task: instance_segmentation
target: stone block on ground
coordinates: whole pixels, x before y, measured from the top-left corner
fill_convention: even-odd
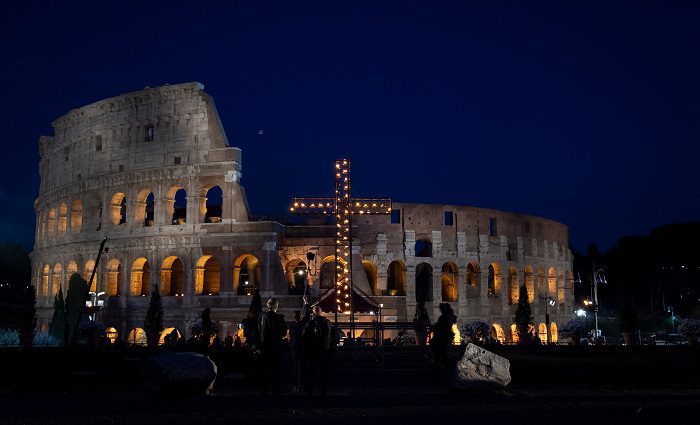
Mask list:
[[[157,392],[185,394],[209,394],[213,388],[213,385],[217,375],[217,366],[210,358],[198,353],[187,352],[183,353],[167,353],[159,354],[149,358],[144,364],[143,377],[143,383],[145,388],[150,391]]]
[[[461,390],[472,389],[502,388],[509,384],[511,380],[509,360],[474,344],[470,343],[466,348],[463,356],[456,366],[450,384],[452,388]]]

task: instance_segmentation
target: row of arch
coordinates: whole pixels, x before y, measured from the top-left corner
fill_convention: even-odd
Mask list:
[[[516,324],[512,324],[509,328],[509,335],[507,335],[502,325],[496,322],[491,325],[490,330],[490,337],[502,344],[508,342],[515,343],[519,343],[519,338]],[[535,333],[535,328],[532,324],[529,331],[532,335],[536,335],[543,344],[551,343],[556,344],[558,341],[558,328],[556,322],[551,322],[548,333],[546,324],[540,322]],[[135,345],[147,345],[146,332],[141,328],[133,328],[129,332],[126,342]],[[171,341],[175,341],[184,335],[176,328],[170,327],[163,330],[159,338],[159,345],[167,344]],[[106,330],[108,339],[109,338],[113,344],[119,336],[115,328],[111,327]]]
[[[566,294],[562,286],[567,284],[570,290],[573,284],[573,277],[570,272],[557,275],[554,267],[550,267],[546,273],[544,268],[533,269],[531,265],[526,265],[521,276],[516,268],[510,266],[507,270],[507,295],[509,304],[518,304],[520,287],[523,283],[527,289],[528,303],[534,303],[537,285],[537,294],[550,296],[561,304],[565,303]],[[441,302],[457,302],[460,288],[460,281],[464,283],[464,290],[478,296],[477,288],[481,278],[480,266],[476,263],[469,263],[462,277],[457,264],[453,262],[444,262],[440,272]],[[363,260],[362,264],[370,287],[375,295],[401,296],[406,294],[406,265],[401,261],[397,260],[390,263],[386,270],[387,282],[385,290],[378,290],[377,285],[377,266],[369,260]],[[433,301],[433,267],[427,263],[419,263],[415,269],[415,293],[417,301]],[[303,288],[307,281],[307,272],[306,263],[299,259],[289,260],[285,268],[285,273],[290,293],[303,293]],[[497,263],[490,263],[488,271],[488,295],[498,296],[502,293],[503,279],[501,266]],[[335,268],[334,258],[330,255],[322,261],[319,280],[321,289],[333,288],[334,283]]]
[[[145,187],[138,192],[133,203],[129,204],[125,193],[117,192],[111,196],[106,212],[112,225],[123,225],[132,220],[139,226],[149,227],[154,225],[156,212],[154,189],[150,187]],[[83,203],[80,199],[76,199],[71,202],[62,202],[56,207],[50,208],[47,213],[40,218],[37,228],[37,240],[54,240],[64,238],[67,233],[80,233],[83,229],[83,218],[84,214]],[[167,192],[165,199],[165,206],[170,223],[175,225],[187,223],[187,193],[183,186],[172,186]],[[205,223],[220,222],[222,215],[223,192],[220,186],[214,185],[204,188],[200,206],[201,214]],[[97,230],[101,227],[103,209],[98,199],[95,206],[98,210],[93,212],[99,219]]]
[[[556,344],[558,341],[558,328],[556,322],[550,322],[549,333],[547,331],[547,327],[546,323],[540,323],[537,327],[536,333],[534,325],[530,325],[529,333],[537,336],[542,343],[552,343]],[[498,323],[493,323],[490,328],[490,337],[494,340],[496,340],[501,343],[510,342],[515,343],[519,343],[519,338],[516,324],[512,324],[509,329],[509,340],[502,325]]]
[[[103,274],[104,284],[97,286],[99,273],[95,273],[90,290],[94,291],[99,288],[109,296],[121,296],[123,273],[128,272],[128,296],[145,296],[150,294],[153,270],[149,260],[144,257],[134,259],[129,270],[124,270],[121,261],[115,258],[106,261]],[[95,266],[95,260],[87,260],[80,271],[76,261],[70,261],[65,269],[61,263],[45,264],[39,271],[40,288],[39,295],[44,297],[56,295],[60,287],[66,289],[67,280],[73,273],[79,273],[88,282]],[[199,295],[219,295],[221,288],[221,262],[214,255],[204,255],[195,262],[194,277],[194,294]],[[238,295],[250,295],[259,287],[260,279],[259,260],[251,254],[245,254],[238,257],[233,265],[234,289]],[[185,269],[183,261],[178,256],[169,256],[162,261],[160,268],[160,294],[164,296],[183,296],[185,292]]]

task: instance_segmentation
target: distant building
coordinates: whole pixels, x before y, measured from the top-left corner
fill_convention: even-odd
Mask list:
[[[235,330],[248,311],[249,296],[256,288],[264,296],[275,295],[288,319],[301,305],[301,292],[306,283],[315,296],[334,284],[334,226],[321,224],[287,226],[275,221],[252,221],[243,186],[241,149],[230,146],[213,101],[199,83],[187,83],[144,90],[106,99],[72,111],[53,122],[55,136],[39,138],[41,186],[36,203],[36,241],[32,259],[33,278],[38,294],[40,326],[45,328],[51,316],[53,297],[75,272],[89,279],[102,238],[109,236],[109,252],[103,255],[96,276],[96,290],[106,292],[106,306],[100,319],[116,334],[133,338],[140,334],[151,289],[157,285],[163,297],[166,326],[187,334],[204,307],[209,307],[223,334]],[[480,319],[492,324],[492,335],[503,342],[513,341],[512,327],[520,284],[526,285],[540,337],[546,338],[543,297],[550,296],[558,304],[550,310],[553,340],[557,329],[573,315],[572,253],[568,248],[568,230],[565,225],[539,217],[475,207],[394,203],[391,216],[359,216],[355,222],[354,283],[383,305],[382,314],[385,321],[411,322],[418,301],[425,301],[433,321],[437,319],[439,302],[450,302],[462,323]],[[365,314],[357,317],[364,322],[373,318]],[[313,253],[316,259],[309,264],[308,253]]]

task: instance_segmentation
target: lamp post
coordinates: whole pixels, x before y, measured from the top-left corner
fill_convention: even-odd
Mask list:
[[[546,329],[547,343],[549,344],[551,341],[550,318],[548,312],[548,306],[554,307],[556,304],[555,300],[551,296],[547,295],[548,296],[540,297],[541,300],[545,301],[545,319]]]
[[[595,338],[599,337],[598,319],[597,315],[598,311],[598,285],[608,283],[606,279],[604,270],[601,268],[596,269],[594,265],[592,272],[589,276],[589,280],[590,282],[593,308],[594,314]],[[577,274],[577,278],[574,282],[579,284],[583,282],[582,281],[579,274]]]

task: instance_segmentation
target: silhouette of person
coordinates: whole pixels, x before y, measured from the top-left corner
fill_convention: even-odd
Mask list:
[[[284,348],[283,339],[287,332],[287,328],[282,314],[277,314],[278,303],[274,298],[270,298],[267,302],[268,310],[260,315],[259,322],[259,346],[261,357],[261,372],[260,376],[261,392],[263,396],[267,394],[268,387],[272,387],[273,395],[280,396],[280,376],[281,356]]]
[[[314,376],[318,370],[320,381],[320,390],[321,396],[325,396],[327,391],[327,373],[328,367],[331,357],[332,347],[335,343],[332,337],[332,330],[330,322],[322,316],[320,307],[318,305],[313,307],[313,315],[305,324],[302,331],[302,351],[301,351],[304,370],[305,391],[308,397],[312,397]]]
[[[454,339],[454,333],[452,329],[457,320],[449,303],[441,303],[439,307],[441,314],[437,321],[432,327],[433,335],[430,341],[430,346],[433,353],[434,376],[437,384],[441,381],[441,374],[445,373],[449,371],[450,363],[448,353]]]

